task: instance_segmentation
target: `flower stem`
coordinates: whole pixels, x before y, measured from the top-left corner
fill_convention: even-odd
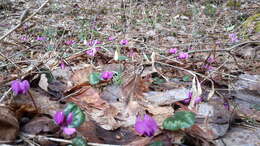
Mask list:
[[[37,112],[38,110],[38,109],[35,101],[31,93],[30,92],[29,90],[28,93],[31,99],[36,110]]]

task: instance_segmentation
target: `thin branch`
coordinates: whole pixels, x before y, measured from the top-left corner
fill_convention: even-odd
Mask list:
[[[72,140],[61,139],[59,138],[55,138],[39,135],[35,135],[23,133],[21,133],[21,136],[27,138],[29,138],[34,139],[32,138],[41,139],[48,140],[58,142],[60,142],[72,144]],[[120,145],[115,145],[107,144],[91,143],[86,143],[90,146],[122,146]]]
[[[16,25],[13,29],[10,30],[4,35],[0,38],[0,42],[2,40],[14,31],[27,21],[29,20],[39,12],[49,1],[50,0],[46,0],[34,13],[27,18],[22,21],[20,21],[20,23]]]

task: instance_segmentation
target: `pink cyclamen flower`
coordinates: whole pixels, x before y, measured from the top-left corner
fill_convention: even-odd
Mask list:
[[[88,44],[90,47],[100,44],[102,44],[102,42],[97,40],[92,40],[88,42]]]
[[[35,39],[38,41],[43,41],[47,39],[48,38],[41,36],[39,36]]]
[[[57,125],[59,125],[63,124],[65,117],[65,115],[63,111],[60,111],[56,112],[54,116],[54,120]]]
[[[68,40],[64,42],[66,43],[65,44],[69,46],[75,44],[77,42],[73,40]]]
[[[216,61],[215,60],[213,57],[209,57],[207,60],[208,63],[212,63]]]
[[[239,41],[237,35],[238,34],[232,33],[230,35],[229,33],[229,38],[231,43],[235,43]]]
[[[13,82],[12,80],[11,87],[12,91],[17,95],[19,94],[23,94],[27,93],[30,88],[30,85],[28,81],[26,80],[21,81],[19,80],[14,80]]]
[[[107,39],[110,41],[112,41],[116,39],[115,37],[111,36]]]
[[[54,120],[56,124],[60,126],[63,131],[63,133],[67,134],[68,135],[72,135],[75,131],[76,133],[76,129],[74,128],[69,127],[70,123],[71,125],[73,121],[73,113],[70,113],[66,116],[64,112],[62,111],[58,111],[54,116]]]
[[[209,71],[213,70],[213,67],[211,65],[207,64],[202,66],[204,67],[202,68],[204,68]]]
[[[122,45],[127,45],[129,43],[128,40],[121,40],[120,43]]]
[[[28,41],[28,37],[26,36],[22,36],[21,39],[23,41]]]
[[[230,110],[230,107],[228,102],[224,102],[224,104],[223,104],[225,109],[228,110]]]
[[[189,92],[188,94],[188,98],[187,98],[181,101],[185,104],[189,104],[191,100],[192,96],[192,92]],[[196,97],[195,102],[197,104],[201,102],[202,102],[203,99],[200,97]]]
[[[105,71],[106,72],[102,72],[101,77],[103,80],[108,80],[113,78],[113,74],[115,74],[113,72]]]
[[[170,48],[168,52],[171,54],[175,54],[179,51],[178,50],[177,48],[171,48],[171,50]]]
[[[142,120],[141,116],[138,116],[135,123],[135,131],[141,135],[147,136],[150,137],[154,135],[154,134],[158,129],[157,123],[156,122],[152,117],[146,114],[145,114]]]
[[[181,52],[178,57],[180,59],[188,59],[189,57],[188,53],[182,52]]]
[[[63,127],[62,128],[63,132],[68,135],[71,135],[76,132],[76,129],[75,128]]]
[[[88,50],[87,49],[86,54],[87,54],[91,56],[95,56],[96,52],[97,52],[96,48],[93,48]]]
[[[60,63],[60,67],[61,69],[65,69],[66,63],[62,60]]]

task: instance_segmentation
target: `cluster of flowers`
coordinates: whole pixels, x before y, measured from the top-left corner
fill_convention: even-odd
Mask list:
[[[56,124],[60,126],[63,131],[64,134],[71,135],[76,132],[76,129],[74,128],[69,127],[70,123],[71,125],[73,121],[73,114],[72,112],[70,113],[66,116],[64,112],[65,111],[58,111],[54,116],[54,120]]]
[[[177,58],[180,59],[188,59],[189,58],[189,54],[185,52],[181,52],[179,53]],[[178,48],[172,48],[167,51],[171,54],[177,54],[178,52]]]

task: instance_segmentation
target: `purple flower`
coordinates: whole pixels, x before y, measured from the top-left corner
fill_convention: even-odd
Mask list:
[[[137,117],[135,125],[135,131],[141,135],[144,135],[149,137],[153,136],[156,131],[157,131],[158,127],[156,121],[150,116],[146,114],[145,114],[143,118],[143,119],[139,116]]]
[[[69,126],[73,121],[73,113],[70,113],[66,116],[64,112],[62,111],[58,111],[54,116],[54,120],[57,125],[61,126],[61,129],[64,131],[62,132],[68,135],[72,135],[75,131],[76,133],[76,129],[74,128],[70,128]]]
[[[107,39],[110,41],[112,41],[116,39],[115,37],[111,36]]]
[[[185,104],[189,104],[191,100],[192,96],[192,92],[189,92],[188,94],[188,98],[187,98],[181,101]],[[197,104],[201,102],[202,102],[203,99],[200,97],[196,97],[195,102]]]
[[[60,67],[61,69],[65,69],[66,63],[62,60],[60,63]]]
[[[171,50],[170,48],[168,52],[171,54],[176,54],[178,50],[177,48],[171,48]]]
[[[237,35],[238,34],[232,33],[230,35],[229,33],[229,38],[231,43],[235,43],[239,41]]]
[[[188,59],[189,57],[188,53],[182,52],[181,52],[178,57],[180,59]]]
[[[95,56],[96,52],[97,52],[96,49],[97,48],[94,48],[87,50],[86,53],[87,54],[91,56]]]
[[[73,119],[73,113],[69,113],[66,120],[67,124],[70,125],[72,123]]]
[[[219,40],[218,39],[215,43],[217,44],[215,45],[221,45],[221,41]]]
[[[113,72],[105,71],[106,72],[102,72],[101,77],[103,80],[108,80],[113,78],[113,74],[115,74]]]
[[[230,110],[230,106],[228,102],[225,101],[224,104],[223,104],[225,109]]]
[[[196,49],[191,47],[189,48],[188,49],[188,50],[192,50]]]
[[[69,46],[75,44],[77,42],[73,40],[68,40],[64,42],[66,43],[65,44]]]
[[[60,112],[56,112],[56,114],[54,116],[54,120],[57,125],[59,125],[63,124],[64,118],[65,120],[65,115],[63,111],[58,111]]]
[[[62,128],[63,132],[68,135],[71,135],[76,132],[76,129],[75,128],[63,127]]]
[[[214,68],[210,65],[208,64],[204,65],[203,64],[203,68],[204,68],[209,71],[210,71]]]
[[[28,37],[26,36],[22,36],[21,39],[23,41],[28,41]]]
[[[102,44],[102,42],[97,40],[92,40],[88,42],[88,44],[90,47],[100,44]]]
[[[38,41],[43,41],[47,39],[48,38],[41,36],[39,36],[35,39]]]
[[[207,60],[208,63],[212,63],[216,61],[215,60],[213,57],[209,57]]]
[[[27,93],[30,88],[30,85],[28,81],[26,80],[22,81],[18,80],[14,80],[13,82],[12,80],[11,87],[12,91],[17,95],[19,94],[23,94]]]
[[[122,45],[127,45],[128,44],[128,40],[121,40],[120,43]]]

